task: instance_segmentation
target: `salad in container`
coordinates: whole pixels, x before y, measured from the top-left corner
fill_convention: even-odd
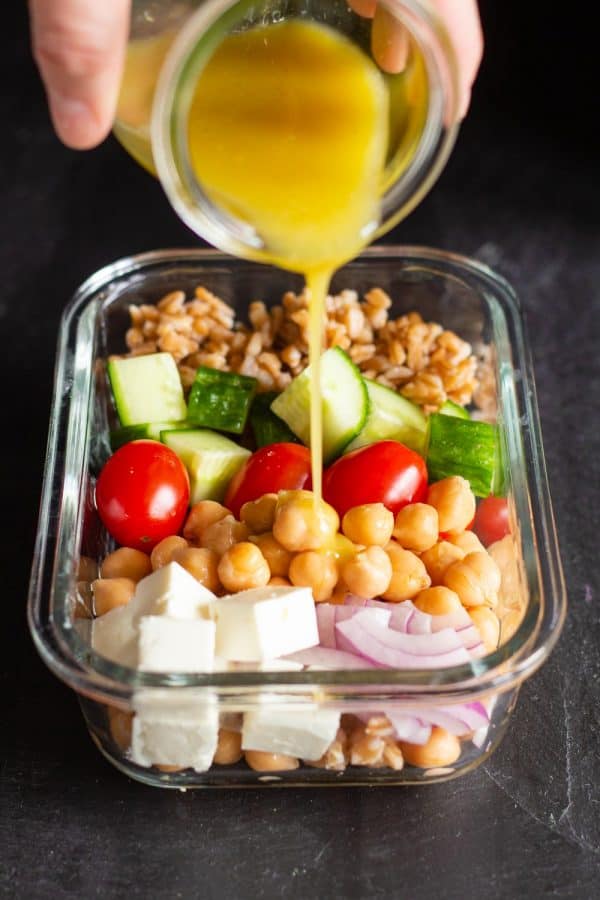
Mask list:
[[[503,737],[522,682],[542,664],[560,634],[566,601],[545,473],[530,357],[518,300],[505,280],[474,260],[438,251],[395,247],[371,249],[337,272],[329,292],[320,379],[323,471],[311,471],[307,296],[299,276],[207,251],[163,251],[122,260],[96,273],[78,291],[64,314],[58,351],[54,401],[29,607],[29,623],[39,651],[50,668],[77,692],[91,738],[111,762],[136,780],[167,787],[424,783],[462,775],[486,759]]]

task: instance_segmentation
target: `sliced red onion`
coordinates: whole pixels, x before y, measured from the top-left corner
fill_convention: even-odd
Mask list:
[[[336,645],[335,624],[336,620],[335,615],[335,605],[326,603],[316,604],[316,612],[320,646],[322,647],[335,649]]]
[[[373,608],[365,608],[335,604],[322,603],[316,605],[316,611],[320,645],[327,648],[336,649],[338,645],[335,627],[338,622],[345,621],[360,612],[370,617],[384,627],[388,626],[392,614],[388,604],[379,604]]]
[[[318,646],[298,651],[283,658],[300,663],[308,667],[326,670],[349,669],[366,669],[373,668],[372,664],[363,657],[340,650]]]
[[[471,649],[476,647],[482,643],[481,636],[475,625],[471,623],[469,626],[463,628],[455,629],[455,630],[463,645],[467,649]]]
[[[414,715],[388,712],[387,717],[394,728],[397,740],[403,741],[414,744],[423,745],[428,741],[431,735],[431,725],[422,721]]]
[[[473,623],[468,613],[465,608],[461,606],[460,608],[448,614],[432,616],[432,631],[439,631],[449,627],[458,630],[471,626]]]
[[[364,614],[366,610],[358,613],[349,620],[336,624],[337,642],[340,649],[363,656],[378,666],[394,668],[438,668],[463,664],[469,661],[470,657],[455,632],[449,629],[431,635],[407,635],[383,626]]]

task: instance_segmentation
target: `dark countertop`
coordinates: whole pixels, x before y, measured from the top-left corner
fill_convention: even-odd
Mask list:
[[[24,611],[42,472],[57,327],[62,308],[77,285],[100,265],[135,251],[197,243],[168,208],[157,185],[132,163],[113,140],[84,156],[63,149],[50,132],[40,87],[27,53],[23,18],[3,32],[0,163],[0,251],[4,437],[2,474],[4,621],[0,882],[1,896],[24,898],[152,897],[361,898],[384,896],[408,898],[592,898],[600,875],[600,612],[596,517],[600,502],[599,427],[600,189],[591,118],[593,78],[586,93],[584,33],[546,16],[541,27],[535,5],[484,3],[489,49],[470,115],[449,166],[433,192],[391,238],[396,242],[424,243],[473,255],[490,263],[513,282],[527,309],[548,465],[571,609],[562,639],[547,665],[524,686],[508,735],[494,756],[476,772],[454,782],[420,788],[163,793],[129,781],[103,760],[87,736],[75,696],[43,667],[27,634]]]

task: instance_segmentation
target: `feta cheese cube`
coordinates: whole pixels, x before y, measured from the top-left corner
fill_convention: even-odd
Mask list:
[[[116,607],[93,621],[91,631],[91,646],[96,653],[122,666],[135,668],[138,660],[137,624],[134,620],[133,611],[130,604],[124,606]]]
[[[333,710],[322,709],[290,711],[285,711],[264,707],[245,714],[242,732],[242,749],[247,750],[255,750],[292,756],[311,761],[320,759],[336,736],[340,721],[340,713]]]
[[[142,579],[138,584],[132,602],[137,615],[141,616],[146,614],[163,615],[179,619],[212,618],[215,595],[200,583],[178,563],[172,562]]]
[[[164,616],[143,616],[139,623],[138,666],[141,671],[154,672],[209,672],[213,671],[215,640],[215,623],[204,619],[194,619],[190,621]]]
[[[132,737],[130,755],[133,762],[139,765],[147,767],[151,765],[169,765],[181,768],[192,768],[201,773],[210,767],[217,747],[219,722],[217,704],[204,702],[192,708],[186,703],[179,707],[175,703],[171,710],[166,703],[153,710],[151,703],[149,709],[135,713],[132,725]]]
[[[267,587],[248,590],[217,599],[215,613],[217,625],[216,640],[216,654],[227,659],[245,662],[270,660],[318,644],[319,639],[314,602],[310,588],[288,587]]]

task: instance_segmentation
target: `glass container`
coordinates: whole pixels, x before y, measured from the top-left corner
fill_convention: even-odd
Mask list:
[[[38,650],[51,671],[78,693],[89,732],[102,754],[131,777],[150,784],[176,788],[261,785],[405,784],[437,781],[464,774],[482,762],[500,742],[522,683],[544,662],[559,636],[565,615],[566,599],[544,462],[531,360],[522,313],[514,292],[504,280],[479,262],[448,253],[413,247],[372,248],[336,273],[333,289],[351,288],[361,292],[378,285],[393,297],[393,315],[414,309],[487,351],[491,364],[490,398],[502,436],[504,474],[511,518],[510,544],[521,611],[519,624],[513,621],[499,649],[468,664],[436,671],[376,669],[354,671],[228,672],[199,675],[143,673],[111,663],[91,650],[87,592],[99,562],[115,546],[100,524],[93,506],[94,481],[109,452],[109,430],[115,424],[104,367],[109,354],[124,352],[130,304],[155,303],[169,290],[184,289],[190,296],[200,283],[229,303],[243,319],[250,299],[262,298],[267,304],[277,303],[285,290],[301,288],[301,278],[256,263],[229,258],[215,251],[158,251],[120,260],[92,275],[79,289],[64,312],[58,347],[54,397],[28,609],[29,625]],[[216,722],[235,728],[242,714],[268,706],[272,712],[331,710],[359,717],[378,712],[408,713],[417,706],[451,711],[461,704],[484,702],[490,718],[489,726],[462,739],[460,758],[450,767],[418,768],[407,764],[400,770],[351,764],[338,771],[303,764],[288,772],[256,772],[241,761],[232,765],[213,765],[205,772],[133,764],[129,752],[131,721],[148,703],[163,711],[168,722],[187,714],[186,721]]]

